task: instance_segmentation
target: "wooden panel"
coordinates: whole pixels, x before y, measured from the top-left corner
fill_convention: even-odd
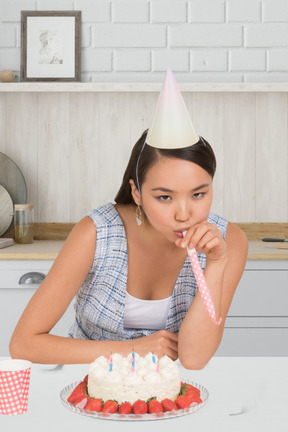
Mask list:
[[[26,182],[28,194],[27,197],[28,202],[35,205],[37,218],[37,206],[38,202],[37,189],[37,173],[38,169],[37,150],[37,94],[32,94],[16,93],[10,95],[7,99],[6,143],[6,153],[18,166],[22,172]]]
[[[65,222],[70,221],[69,188],[70,190],[69,177],[69,94],[59,93],[42,94],[40,93],[38,97],[38,201],[38,221],[47,222]]]
[[[287,127],[287,94],[280,94],[271,93],[269,94],[257,94],[256,129],[256,219],[268,222],[282,222],[287,221],[288,213],[288,153],[287,148],[288,144]]]
[[[99,94],[99,141],[100,145],[99,152],[99,162],[97,168],[99,171],[99,182],[98,186],[99,204],[101,205],[113,200],[122,182],[122,178],[131,152],[130,139],[130,94],[116,93],[103,94]]]
[[[90,92],[54,92],[13,92],[0,94],[0,150],[13,159],[23,171],[28,187],[28,200],[35,205],[35,221],[40,222],[77,222],[90,208],[113,200],[121,182],[133,146],[145,128],[150,126],[158,98],[159,92],[152,91]],[[197,132],[211,142],[216,154],[218,165],[214,182],[214,199],[212,210],[226,216],[232,221],[240,223],[263,222],[275,222],[284,223],[288,221],[287,93],[278,92],[257,93],[252,91],[231,93],[190,91],[184,88],[183,96]]]
[[[150,127],[156,107],[158,98],[158,93],[131,93],[131,107],[130,111],[131,123],[131,148],[133,147],[144,131]]]
[[[88,211],[97,206],[99,201],[98,192],[98,187],[100,180],[98,166],[99,160],[98,151],[99,143],[98,139],[99,131],[98,116],[99,96],[95,93],[88,94],[84,93],[80,94],[70,93],[70,102],[69,135],[70,139],[69,146],[69,184],[70,206],[70,222],[77,222],[86,215]]]
[[[224,186],[223,167],[224,160],[223,155],[223,137],[224,115],[223,98],[222,94],[195,93],[192,95],[193,99],[193,118],[192,116],[194,126],[198,134],[204,137],[211,145],[216,156],[217,166],[216,172],[213,183],[214,189],[214,196],[212,209],[215,213],[222,214],[224,210],[223,205],[223,201],[225,190]]]
[[[224,99],[224,117],[225,121],[224,130],[224,145],[223,149],[224,157],[223,167],[224,175],[224,184],[223,188],[224,200],[224,213],[231,221],[244,222],[253,222],[255,219],[255,94],[242,93],[244,94],[225,94]]]

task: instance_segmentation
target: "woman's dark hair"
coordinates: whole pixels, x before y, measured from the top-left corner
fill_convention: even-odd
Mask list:
[[[115,198],[115,202],[119,204],[135,204],[131,192],[131,187],[128,180],[132,179],[137,187],[140,188],[145,180],[148,171],[157,161],[161,157],[171,157],[186,160],[194,163],[198,165],[210,174],[213,179],[216,168],[216,159],[212,148],[208,142],[203,138],[201,137],[197,143],[185,148],[175,149],[157,149],[148,145],[144,145],[148,132],[147,128],[143,133],[139,140],[137,141],[132,150],[131,156],[124,174],[122,184]]]

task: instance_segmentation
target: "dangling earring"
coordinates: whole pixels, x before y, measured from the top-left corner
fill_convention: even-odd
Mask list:
[[[141,206],[139,205],[137,205],[136,214],[136,222],[139,227],[142,223],[142,215]]]

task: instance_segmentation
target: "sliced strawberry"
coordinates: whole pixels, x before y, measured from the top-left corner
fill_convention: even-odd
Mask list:
[[[114,400],[109,400],[104,403],[102,411],[104,413],[116,413],[118,410],[118,403]]]
[[[86,404],[84,407],[84,409],[92,411],[100,412],[102,409],[103,403],[101,399],[97,398],[93,398],[88,396],[88,399]]]
[[[154,399],[150,401],[148,405],[148,409],[149,413],[159,413],[163,412],[163,408],[161,404],[158,400]]]
[[[190,396],[185,395],[181,395],[179,396],[178,396],[175,402],[178,408],[181,409],[187,408],[191,405],[191,401],[189,397]]]
[[[78,384],[67,399],[68,402],[74,405],[75,405],[86,397],[87,397],[87,387],[85,382],[83,380],[82,382]]]
[[[143,414],[147,413],[148,409],[147,403],[141,400],[137,400],[133,405],[132,407],[134,415],[135,414]]]
[[[119,413],[122,414],[130,414],[132,411],[132,405],[128,402],[124,402],[120,404],[119,409]]]
[[[170,399],[166,398],[161,402],[162,404],[163,409],[165,412],[168,411],[178,410],[178,408],[175,402]]]

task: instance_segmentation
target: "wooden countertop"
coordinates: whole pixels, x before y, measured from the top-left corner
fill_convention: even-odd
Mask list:
[[[0,249],[0,260],[54,260],[57,256],[64,243],[64,240],[35,240],[33,244],[21,245],[23,244],[15,244],[6,248]],[[288,260],[288,249],[279,249],[280,243],[267,243],[260,241],[249,240],[249,247],[248,260]]]
[[[0,260],[55,260],[58,254],[64,243],[64,241],[60,240],[36,240],[31,244],[18,244],[14,243],[14,245],[1,249],[0,250]]]

